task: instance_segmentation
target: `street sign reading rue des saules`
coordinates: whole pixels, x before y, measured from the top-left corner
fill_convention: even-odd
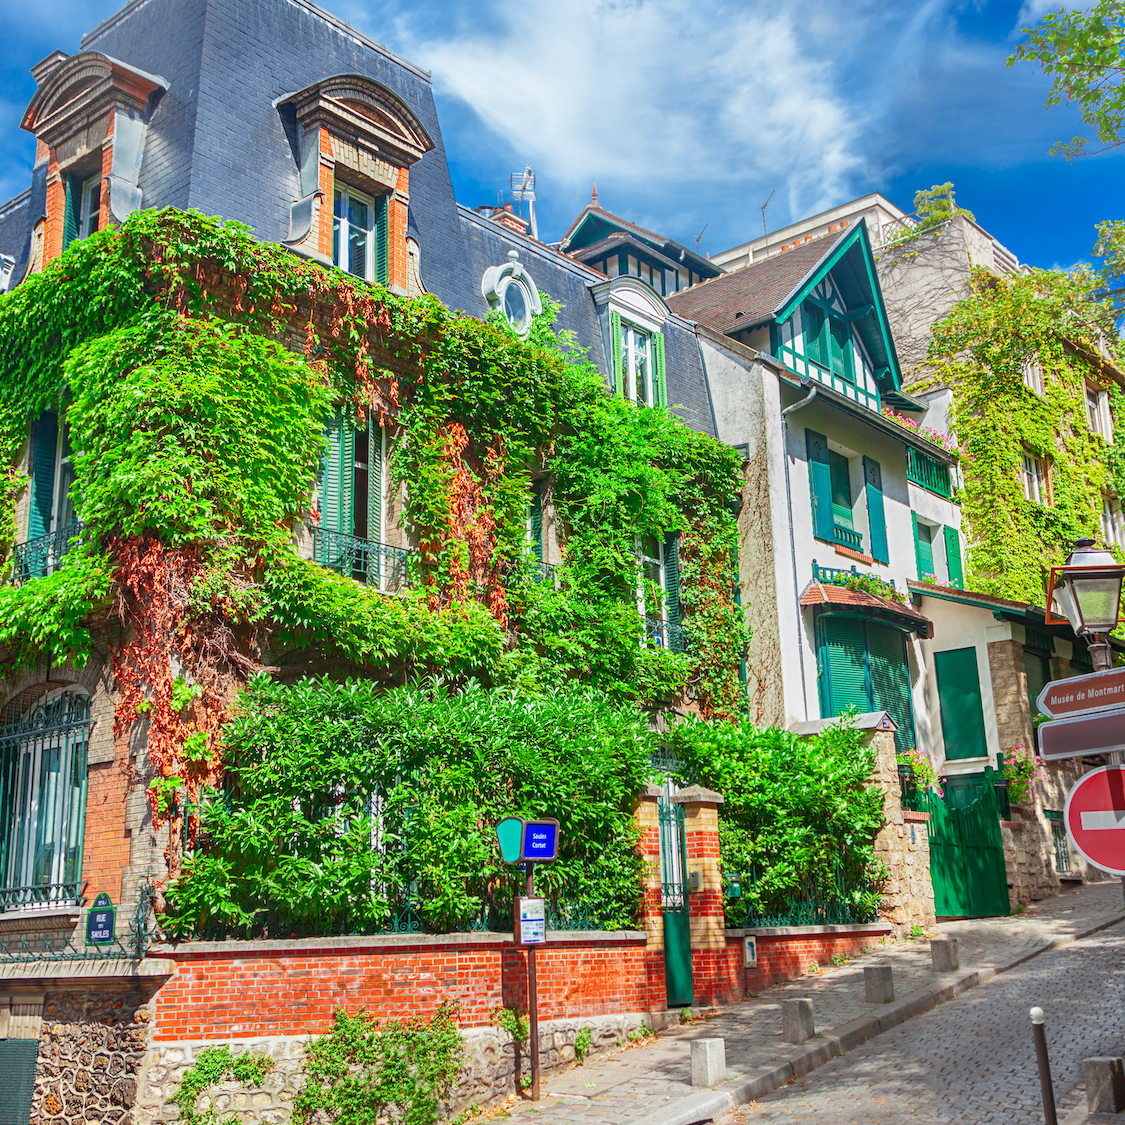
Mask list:
[[[1069,838],[1081,855],[1091,864],[1113,875],[1125,876],[1125,768],[1115,765],[1100,767],[1083,776],[1071,789],[1064,808],[1064,820]]]

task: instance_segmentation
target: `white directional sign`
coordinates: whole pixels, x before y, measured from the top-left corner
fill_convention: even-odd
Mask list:
[[[1038,697],[1037,702],[1039,710],[1055,719],[1125,706],[1125,666],[1110,670],[1054,681],[1047,684]]]
[[[1043,722],[1038,729],[1040,756],[1047,761],[1104,754],[1125,749],[1125,706],[1112,709]]]

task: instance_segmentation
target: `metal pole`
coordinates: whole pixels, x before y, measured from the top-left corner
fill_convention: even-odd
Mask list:
[[[1034,1006],[1030,1011],[1044,1108],[1045,1125],[1058,1125],[1045,1032],[1043,1009]]]
[[[531,1097],[533,1101],[540,1101],[540,1068],[537,999],[536,962],[536,947],[532,944],[528,949],[528,988],[530,1053],[532,1085]],[[526,897],[534,897],[534,863],[527,862]]]

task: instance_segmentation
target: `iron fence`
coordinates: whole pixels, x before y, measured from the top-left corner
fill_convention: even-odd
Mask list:
[[[751,866],[747,871],[735,873],[727,872],[724,905],[726,927],[737,927],[862,924],[876,921],[883,888],[864,858],[844,856],[833,860],[827,869],[808,872],[800,877],[797,887],[787,890],[773,890],[763,885],[767,880],[766,872],[758,865]]]
[[[0,886],[0,912],[9,910],[33,907],[50,907],[64,905],[84,906],[86,902],[85,893],[88,883],[64,882],[65,883],[42,884],[26,886]]]
[[[680,625],[657,618],[651,617],[645,617],[645,641],[658,647],[677,653],[683,653],[688,651],[688,639],[684,628]]]
[[[949,468],[942,462],[908,445],[907,450],[907,479],[945,498],[951,498],[953,494],[951,478]]]
[[[62,559],[70,550],[83,531],[83,524],[78,520],[64,527],[17,545],[13,549],[13,581],[18,585],[32,578],[43,577],[56,571]]]

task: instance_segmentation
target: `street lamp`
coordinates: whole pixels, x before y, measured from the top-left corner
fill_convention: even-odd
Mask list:
[[[1110,668],[1109,646],[1105,635],[1116,627],[1119,621],[1122,586],[1125,569],[1107,550],[1096,548],[1092,539],[1084,538],[1075,541],[1074,548],[1063,566],[1051,568],[1049,583],[1050,590],[1047,623],[1052,623],[1052,605],[1057,604],[1077,635],[1086,637],[1095,672]]]

